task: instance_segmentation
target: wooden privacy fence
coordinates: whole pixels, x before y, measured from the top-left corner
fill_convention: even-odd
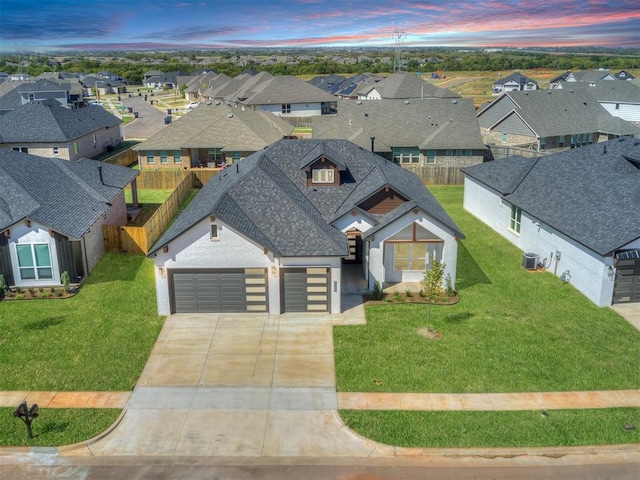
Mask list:
[[[193,187],[200,188],[206,183],[215,175],[220,172],[220,168],[199,168],[190,170],[143,170],[137,178],[137,185],[139,189],[172,189],[177,187],[186,177],[193,176]]]
[[[170,196],[156,211],[142,227],[131,226],[103,225],[105,250],[109,252],[123,252],[146,255],[175,216],[180,206],[188,196],[194,185],[195,176],[187,172]]]
[[[427,166],[419,165],[403,165],[404,168],[416,174],[421,179],[423,183],[431,185],[459,185],[464,184],[464,175],[457,166],[445,166],[431,165]]]
[[[131,149],[127,149],[112,156],[105,159],[104,162],[117,165],[124,166],[128,166],[132,164],[137,162],[138,158],[136,152]]]

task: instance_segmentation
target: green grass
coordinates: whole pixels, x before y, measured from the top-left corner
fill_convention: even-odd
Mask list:
[[[138,202],[145,204],[161,204],[165,202],[169,197],[174,190],[172,189],[137,189],[138,197]],[[127,188],[125,191],[125,202],[131,205],[132,199],[131,189]]]
[[[33,439],[27,439],[26,428],[22,421],[13,417],[14,408],[0,408],[0,445],[7,446],[57,446],[73,444],[92,438],[105,430],[115,421],[122,410],[116,409],[40,409],[39,417],[33,420],[32,427]]]
[[[569,284],[564,284],[551,273],[528,273],[520,267],[522,252],[462,209],[462,187],[433,187],[432,191],[465,233],[467,239],[459,242],[457,286],[461,302],[452,306],[433,306],[431,323],[443,334],[441,340],[429,340],[416,334],[417,329],[426,324],[426,305],[381,305],[366,307],[367,326],[339,326],[334,328],[337,387],[339,391],[429,392],[512,392],[635,389],[640,387],[640,333],[610,309],[596,307]]]
[[[157,311],[152,261],[142,256],[119,254],[106,254],[85,282],[76,296],[66,299],[15,301],[0,301],[0,390],[84,391],[123,391],[132,390],[144,366],[162,325],[163,318],[157,316]]]
[[[341,410],[340,414],[349,426],[361,435],[381,443],[403,447],[460,448],[485,447],[538,447],[640,443],[640,408],[616,408],[616,409],[550,410],[547,418],[542,417],[540,411],[517,411],[449,412],[365,411]],[[624,429],[625,422],[637,426],[635,430]]]

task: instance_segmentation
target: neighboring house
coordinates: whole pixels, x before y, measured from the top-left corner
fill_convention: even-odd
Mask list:
[[[631,81],[620,81],[616,82],[604,81],[598,83],[593,87],[587,87],[594,95],[601,106],[606,109],[609,114],[630,122],[640,122],[640,87]]]
[[[205,102],[164,128],[148,140],[135,146],[134,150],[138,152],[138,163],[142,169],[214,167],[233,164],[253,153],[264,148],[275,141],[292,134],[293,126],[271,113],[231,107],[219,101]]]
[[[9,149],[29,153],[40,156],[57,157],[66,160],[75,160],[85,157],[89,158],[94,157],[114,147],[123,141],[121,120],[110,113],[100,106],[89,106],[78,109],[63,108],[55,99],[28,103],[0,117],[0,149]]]
[[[607,306],[613,303],[640,302],[640,219],[638,215],[640,179],[640,139],[621,138],[596,145],[536,158],[512,157],[466,168],[464,208],[509,240],[524,252],[539,255],[539,262],[548,270],[574,286],[598,306]]]
[[[502,78],[501,78],[495,82],[492,87],[494,96],[504,92],[513,91],[525,91],[538,90],[539,88],[538,83],[534,80],[517,72]]]
[[[632,80],[636,77],[630,73],[624,70],[621,70],[620,72],[614,75],[618,80]]]
[[[406,167],[431,168],[469,166],[483,161],[488,151],[482,140],[474,106],[472,99],[430,99],[395,100],[338,100],[337,115],[313,118],[313,138],[319,139],[336,138],[347,139],[387,159]]]
[[[176,71],[164,73],[160,71],[150,71],[145,73],[143,83],[145,87],[160,89],[172,89],[177,88],[177,80],[179,77],[183,77],[187,75],[187,73],[182,71]]]
[[[477,112],[484,143],[488,145],[508,146],[540,151],[545,150],[553,152],[559,150],[578,147],[623,136],[640,134],[640,128],[631,123],[611,115],[598,101],[591,88],[578,88],[574,89],[544,90],[525,92],[506,92]]]
[[[359,100],[365,100],[394,99],[437,98],[461,98],[459,95],[445,88],[438,87],[424,80],[420,76],[410,73],[396,73],[384,79],[372,84],[366,84],[356,91]]]
[[[308,81],[309,83],[322,90],[333,95],[337,95],[337,91],[341,88],[340,87],[346,79],[343,75],[331,74],[329,75],[320,75],[315,77]]]
[[[134,181],[139,172],[128,168],[87,159],[69,162],[54,158],[46,158],[13,151],[0,149],[0,182],[2,189],[0,204],[0,272],[9,286],[34,287],[60,285],[63,271],[68,271],[73,283],[85,278],[98,262],[104,253],[103,225],[126,225],[127,215],[123,189]]]
[[[270,112],[276,115],[284,117],[302,117],[317,116],[330,113],[335,110],[335,97],[309,83],[290,75],[278,76],[271,75],[266,72],[262,72],[248,77],[239,89],[232,94],[224,97],[225,101],[235,106],[242,106]]]
[[[48,79],[41,79],[34,82],[19,83],[15,87],[11,88],[0,97],[0,116],[18,108],[22,105],[33,102],[53,99],[63,106],[70,106],[71,101],[70,96],[70,89],[69,85],[61,85]]]
[[[368,73],[364,73],[346,78],[343,76],[332,74],[328,76],[324,75],[314,77],[314,78],[308,81],[315,86],[342,99],[357,99],[359,90],[371,85],[384,79],[384,77]]]
[[[284,139],[274,143],[209,181],[149,252],[155,261],[156,286],[159,314],[186,312],[311,312],[341,312],[342,272],[345,263],[354,263],[371,290],[377,282],[381,285],[421,281],[426,267],[434,260],[446,262],[446,272],[455,284],[458,239],[463,234],[416,175],[345,140],[298,140]]]
[[[126,83],[118,80],[114,80],[96,75],[87,75],[82,78],[82,84],[87,95],[105,95],[109,94],[122,93],[126,92],[127,87]]]
[[[595,83],[604,80],[616,80],[618,79],[607,70],[590,70],[586,71],[568,71],[550,80],[549,90],[566,88],[568,83],[578,82]]]

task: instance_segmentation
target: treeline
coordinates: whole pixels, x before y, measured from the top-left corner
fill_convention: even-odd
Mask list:
[[[0,58],[0,70],[9,73],[25,73],[35,76],[45,72],[58,71],[85,73],[108,71],[118,74],[133,84],[141,84],[144,73],[152,69],[168,72],[181,70],[189,74],[196,71],[211,70],[233,77],[250,68],[276,75],[309,75],[334,74],[351,75],[367,72],[372,73],[389,73],[393,71],[393,52],[388,50],[378,51],[366,51],[359,52],[322,52],[304,53],[278,52],[282,56],[286,56],[291,62],[268,65],[249,60],[240,65],[232,60],[257,57],[244,52],[218,54],[220,62],[203,65],[193,65],[202,57],[193,52],[185,53],[181,58],[190,61],[179,62],[170,60],[176,57],[176,53],[168,54],[122,54],[136,62],[143,58],[163,59],[166,63],[159,64],[100,61],[84,57],[66,57],[59,63],[50,63],[50,57],[42,56],[17,57],[8,55]],[[624,51],[618,55],[609,53],[595,54],[555,52],[528,52],[510,51],[486,53],[480,52],[466,52],[444,49],[425,51],[408,50],[402,53],[402,70],[411,72],[452,71],[503,71],[542,68],[561,70],[584,70],[606,68],[613,70],[632,69],[640,67],[640,52]],[[29,62],[28,66],[15,65],[25,60]]]

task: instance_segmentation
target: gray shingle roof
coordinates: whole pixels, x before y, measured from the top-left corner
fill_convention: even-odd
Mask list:
[[[524,85],[531,82],[537,85],[537,81],[517,72],[512,74],[505,77],[499,79],[494,82],[494,85],[499,84],[505,84],[513,81],[521,85]]]
[[[493,124],[490,128],[495,128],[510,115],[517,114],[536,135],[541,138],[550,136],[569,135],[578,133],[601,132],[611,133],[619,135],[627,135],[640,133],[640,129],[629,122],[616,120],[599,103],[591,88],[585,88],[550,90],[545,90],[506,92],[478,112],[480,124],[484,126],[482,117],[494,108],[498,108],[499,102],[513,101],[517,106],[502,118]]]
[[[15,143],[66,142],[74,140],[107,127],[117,127],[122,121],[100,106],[89,106],[78,109],[69,109],[62,106],[55,100],[45,100],[25,104],[14,110],[0,117],[0,142]]]
[[[411,73],[396,73],[374,84],[368,84],[362,87],[358,91],[358,95],[366,95],[375,88],[381,94],[382,98],[389,99],[433,98],[460,98],[460,95],[445,88],[438,87],[424,80],[418,75]]]
[[[464,168],[464,174],[497,191],[510,203],[600,255],[607,255],[640,237],[640,218],[638,214],[640,202],[640,140],[626,137],[570,150],[534,159],[513,157]],[[631,160],[637,162],[635,167]]]
[[[424,149],[471,149],[482,150],[486,149],[482,139],[472,99],[414,99],[408,100],[381,100],[339,100],[337,104],[337,115],[312,118],[314,138],[340,138],[349,139],[363,148],[370,149],[370,136],[375,137],[375,152],[390,152],[392,147],[406,147],[415,146]]]
[[[155,150],[177,150],[183,148],[221,148],[225,151],[236,151],[253,152],[261,149],[284,136],[290,135],[293,129],[292,125],[270,113],[251,109],[234,108],[220,101],[212,101],[201,104],[196,108],[161,130],[148,140],[135,146],[134,150],[138,151]]]
[[[47,226],[60,233],[75,238],[81,238],[91,227],[110,207],[110,202],[140,173],[133,169],[86,159],[71,162],[54,158],[40,157],[4,149],[0,149],[0,186],[2,193],[0,203],[0,232],[23,219],[29,219]],[[99,167],[103,168],[101,182]]]
[[[242,88],[239,92],[234,95],[235,100],[247,105],[264,105],[290,103],[313,103],[330,102],[335,101],[335,97],[331,94],[320,89],[309,83],[290,75],[278,76],[272,76],[261,81],[252,83],[252,80],[256,79],[262,74],[258,74],[247,81],[245,85],[249,85],[249,88]]]
[[[197,223],[212,214],[258,244],[267,248],[279,256],[343,256],[348,253],[345,235],[330,224],[342,213],[350,211],[372,194],[388,185],[412,200],[403,205],[401,209],[419,207],[444,227],[462,236],[460,230],[417,177],[413,173],[370,153],[345,140],[281,140],[256,153],[210,181],[169,228],[150,251],[150,255],[167,244]],[[306,171],[300,168],[300,161],[312,151],[320,152],[324,149],[341,158],[346,168],[347,181],[338,186],[307,187]],[[386,216],[375,216],[383,227],[395,217],[394,213]]]

